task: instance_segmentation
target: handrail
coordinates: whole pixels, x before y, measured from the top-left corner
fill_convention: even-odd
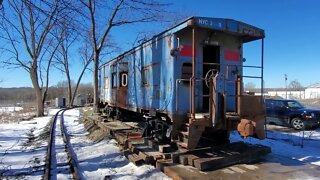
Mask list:
[[[230,80],[229,77],[229,68],[227,67],[236,67],[236,71],[237,71],[239,67],[246,68],[252,68],[259,69],[263,69],[263,66],[244,65],[234,65],[215,63],[203,63],[201,64],[210,65],[217,65],[221,67],[226,67],[226,72],[224,76],[224,83],[232,82],[236,82],[237,80],[238,79]],[[196,78],[195,76],[193,80],[192,77],[189,79],[176,79],[176,111],[178,111],[179,103],[179,93],[178,95],[179,89],[179,85],[180,87],[181,82],[189,82],[189,87],[192,87],[192,82],[202,82],[206,80],[207,79],[202,77],[200,78]],[[263,76],[260,71],[260,76],[255,76],[241,75],[241,78],[246,78],[259,79],[263,80]],[[191,100],[192,98],[192,93],[193,93],[190,88],[189,95],[189,103],[190,101],[189,108],[189,112],[191,112],[192,108],[193,108]],[[226,94],[226,96],[231,97],[238,97],[242,95],[237,95],[235,92],[235,95],[230,94]],[[224,86],[224,92],[226,92],[226,86]],[[197,96],[196,93],[197,92],[194,92],[194,96]],[[192,102],[195,103],[197,102]]]

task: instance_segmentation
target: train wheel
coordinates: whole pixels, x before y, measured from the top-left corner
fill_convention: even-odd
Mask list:
[[[158,117],[153,119],[147,120],[147,122],[146,129],[144,134],[154,138],[164,143],[169,143],[171,140],[171,135],[172,125],[165,121]]]

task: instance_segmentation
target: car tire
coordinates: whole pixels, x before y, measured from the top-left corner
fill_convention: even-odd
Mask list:
[[[293,118],[291,121],[291,125],[294,129],[299,130],[301,130],[305,128],[305,124],[304,123],[301,119],[302,118],[295,117],[297,118]]]

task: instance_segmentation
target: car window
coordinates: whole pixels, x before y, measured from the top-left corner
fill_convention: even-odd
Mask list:
[[[280,101],[274,101],[274,107],[277,108],[282,108],[284,106],[284,102]]]
[[[288,101],[287,104],[289,108],[297,109],[298,108],[303,108],[303,105],[296,101]]]

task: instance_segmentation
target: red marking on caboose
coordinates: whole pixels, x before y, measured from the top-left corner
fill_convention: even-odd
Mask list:
[[[192,57],[192,46],[188,45],[181,45],[179,54],[182,56]],[[196,53],[197,55],[197,52]]]
[[[240,61],[240,53],[237,51],[225,50],[224,53],[224,59],[230,61]]]

